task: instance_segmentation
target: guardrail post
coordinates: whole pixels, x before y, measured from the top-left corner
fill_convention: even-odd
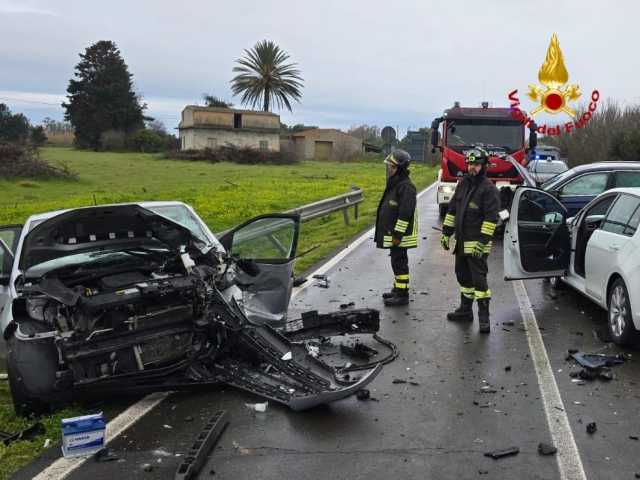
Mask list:
[[[345,225],[349,226],[350,225],[349,220],[348,212],[348,208],[344,208],[342,211],[343,213],[344,221]]]

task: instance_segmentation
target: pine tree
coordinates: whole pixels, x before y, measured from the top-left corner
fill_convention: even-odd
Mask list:
[[[110,41],[100,41],[87,48],[84,54],[80,54],[81,60],[76,67],[75,78],[69,81],[68,91],[68,103],[61,104],[66,111],[65,119],[71,123],[75,130],[75,143],[79,148],[101,149],[101,136],[109,130],[128,135],[144,126],[146,104],[142,104],[133,90],[132,76],[115,43]]]

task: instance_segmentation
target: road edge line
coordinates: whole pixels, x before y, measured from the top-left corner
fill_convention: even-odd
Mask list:
[[[156,392],[148,395],[126,409],[109,422],[106,427],[105,445],[116,439],[119,435],[130,427],[150,411],[162,402],[171,392]],[[86,457],[59,458],[44,469],[33,478],[33,480],[54,480],[63,479],[81,466],[93,456]]]
[[[561,480],[587,480],[580,455],[560,393],[538,325],[536,317],[534,312],[523,281],[519,280],[513,283],[514,291],[524,323],[529,347],[537,378],[548,427],[555,446],[559,449],[556,458]]]
[[[375,232],[375,226],[374,226],[363,233],[343,249],[320,266],[313,272],[308,275],[309,279],[302,285],[293,289],[291,300],[297,295],[313,284],[312,279],[314,275],[320,275],[324,274],[331,269],[362,244]],[[417,194],[418,199],[436,187],[439,182],[435,181],[427,187]]]

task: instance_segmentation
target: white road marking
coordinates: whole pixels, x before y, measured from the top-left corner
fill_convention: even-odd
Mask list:
[[[132,405],[113,419],[107,424],[106,441],[107,445],[146,414],[158,405],[168,396],[171,392],[158,392],[146,396],[136,403]],[[36,476],[33,480],[62,480],[92,457],[62,458],[55,461]],[[364,233],[346,248],[320,267],[309,276],[324,274],[370,237],[376,228],[372,228]],[[300,287],[294,288],[292,294],[291,300],[313,282],[309,281]],[[419,198],[433,189],[438,183],[434,183],[418,194]]]
[[[328,261],[320,266],[317,270],[308,275],[309,279],[302,285],[293,289],[292,295],[291,299],[314,283],[312,277],[315,275],[322,275],[330,270],[358,247],[370,238],[375,233],[375,225],[373,228],[369,229]],[[437,186],[437,182],[435,182],[417,194],[417,197],[420,198],[429,192]]]
[[[154,408],[164,400],[169,394],[169,392],[159,392],[148,395],[133,405],[132,405],[113,419],[107,423],[105,443],[108,444],[116,438],[123,432],[135,423],[143,416]],[[92,457],[83,457],[67,458],[61,457],[46,468],[33,478],[33,480],[58,480],[66,477]]]
[[[586,476],[582,462],[554,375],[532,307],[523,282],[515,280],[514,289],[524,323],[532,360],[533,361],[548,425],[554,444],[558,449],[557,458],[561,480],[586,480]]]

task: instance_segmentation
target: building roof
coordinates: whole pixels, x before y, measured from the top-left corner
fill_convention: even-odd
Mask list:
[[[226,113],[234,113],[247,114],[279,117],[279,115],[271,112],[258,111],[254,110],[247,110],[230,108],[218,107],[210,107],[195,105],[186,105],[183,110],[189,109],[195,111],[217,112]]]

